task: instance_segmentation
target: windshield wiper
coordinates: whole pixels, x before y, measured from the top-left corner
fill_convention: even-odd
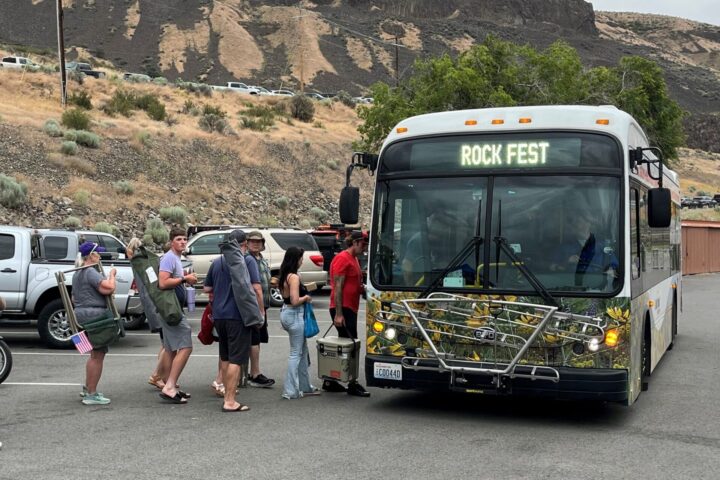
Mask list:
[[[446,275],[460,266],[467,256],[478,248],[483,244],[484,240],[481,236],[475,236],[470,238],[468,242],[464,246],[432,282],[420,294],[419,298],[425,298],[436,290],[443,281]]]
[[[519,258],[509,244],[506,238],[501,236],[496,236],[494,240],[498,248],[504,252],[509,257],[512,262],[540,296],[544,300],[546,304],[557,307],[561,307],[555,299],[549,292],[539,279],[531,272]]]

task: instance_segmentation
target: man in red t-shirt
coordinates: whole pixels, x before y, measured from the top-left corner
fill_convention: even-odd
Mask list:
[[[347,248],[335,256],[331,263],[330,270],[330,283],[331,287],[330,304],[330,315],[338,332],[338,336],[341,337],[357,339],[357,318],[359,307],[360,297],[365,288],[362,282],[362,274],[358,259],[363,253],[367,247],[367,236],[361,232],[356,231],[345,239]],[[336,381],[326,379],[323,383],[323,389],[327,391],[346,391],[351,395],[366,397],[370,395],[356,380],[349,383],[347,389]]]

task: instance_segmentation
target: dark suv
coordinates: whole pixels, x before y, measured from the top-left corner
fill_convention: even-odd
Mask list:
[[[706,195],[702,196],[697,196],[693,198],[697,208],[714,208],[717,204],[716,200],[709,196]]]

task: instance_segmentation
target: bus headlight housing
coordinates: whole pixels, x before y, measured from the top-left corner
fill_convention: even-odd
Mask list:
[[[385,337],[389,340],[394,340],[396,336],[396,332],[397,333],[395,328],[390,327],[385,330]]]
[[[609,347],[614,347],[618,344],[619,338],[619,334],[617,330],[615,329],[610,329],[606,334],[604,343]]]
[[[599,340],[596,338],[592,338],[589,343],[588,346],[588,350],[592,352],[594,352],[598,351],[599,347]]]
[[[377,334],[378,334],[382,333],[385,329],[385,325],[381,322],[376,320],[373,324],[372,327],[373,331]]]

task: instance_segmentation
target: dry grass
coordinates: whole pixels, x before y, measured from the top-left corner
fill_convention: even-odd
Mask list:
[[[692,196],[696,195],[698,191],[704,191],[711,195],[716,193],[720,193],[720,154],[716,154],[688,149],[680,149],[680,163],[676,170],[680,176],[682,194],[686,196]]]
[[[398,38],[399,42],[403,45],[413,50],[420,51],[423,49],[423,44],[421,38],[421,33],[419,28],[412,23],[401,22],[394,20],[385,20],[380,26],[380,37],[389,42],[395,42],[395,35],[391,34],[384,30],[384,27],[389,27],[389,31],[397,30],[399,26],[403,30],[404,34]]]
[[[135,0],[133,4],[129,5],[127,11],[125,19],[125,24],[126,30],[124,34],[124,37],[129,40],[133,38],[137,27],[139,23],[141,18],[141,14],[139,0]]]
[[[363,70],[370,71],[373,65],[372,58],[370,51],[363,41],[354,37],[347,37],[346,42],[346,47],[348,54],[356,65]]]
[[[192,28],[180,30],[175,24],[167,24],[162,26],[162,31],[159,48],[160,54],[160,66],[161,70],[168,70],[174,68],[180,73],[184,72],[184,65],[187,60],[186,50],[193,50],[198,53],[203,55],[207,54],[210,34],[210,27],[207,21],[201,20],[195,24]]]
[[[218,52],[220,61],[225,68],[236,78],[244,78],[252,75],[252,71],[261,69],[264,62],[264,56],[251,34],[240,24],[241,16],[236,7],[219,2],[215,2],[210,17],[210,21],[213,32],[219,36]]]
[[[66,170],[80,174],[87,175],[94,175],[97,171],[96,166],[89,161],[80,157],[74,156],[66,156],[60,153],[52,152],[47,155],[48,160],[53,164]]]
[[[319,43],[319,36],[331,34],[331,27],[321,19],[318,13],[304,10],[301,18],[297,18],[299,9],[291,7],[260,7],[263,22],[278,24],[278,29],[266,38],[274,48],[284,45],[288,54],[288,63],[291,67],[292,76],[296,79],[304,78],[305,83],[310,83],[315,76],[320,72],[337,73],[334,67],[323,55]]]

